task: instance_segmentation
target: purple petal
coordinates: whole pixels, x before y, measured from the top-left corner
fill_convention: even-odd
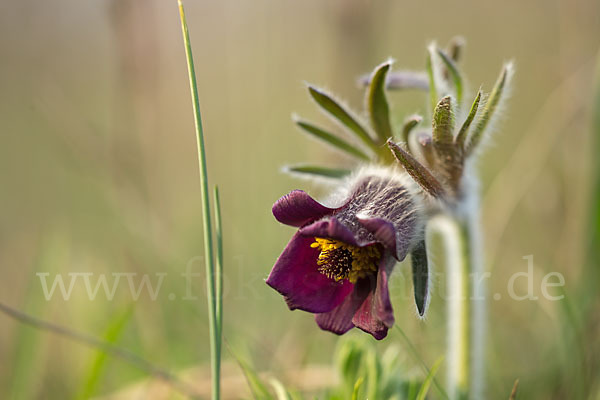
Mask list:
[[[310,222],[332,213],[335,209],[324,206],[316,201],[305,192],[300,190],[295,190],[280,198],[272,207],[272,213],[279,222],[291,226],[300,227]]]
[[[335,239],[354,246],[361,247],[375,243],[372,241],[362,243],[358,241],[354,234],[350,229],[340,222],[334,217],[328,219],[315,222],[303,228],[301,228],[299,232],[303,235],[308,236]]]
[[[382,244],[398,261],[402,261],[407,255],[413,239],[415,229],[413,224],[411,223],[399,226],[398,227],[389,221],[381,218],[358,218],[359,222],[368,230],[372,233],[376,240]]]
[[[393,311],[389,295],[388,284],[388,276],[396,261],[389,256],[385,257],[380,262],[375,289],[371,291],[365,300],[355,314],[352,320],[354,325],[362,330],[371,334],[375,339],[380,340],[386,337],[388,329],[392,327],[394,323]]]
[[[315,238],[303,236],[298,231],[292,238],[276,262],[266,282],[270,286],[283,295],[290,309],[298,309],[315,313],[324,313],[332,310],[341,303],[344,299],[353,289],[354,285],[346,280],[338,282],[327,277],[318,271],[317,260],[319,249],[310,247]]]
[[[329,331],[339,335],[343,334],[354,327],[352,320],[354,315],[371,291],[368,280],[360,280],[354,287],[353,292],[348,295],[340,305],[330,312],[318,314],[315,317],[317,323],[321,329]]]
[[[387,250],[389,250],[394,257],[398,258],[397,249],[396,232],[392,223],[380,218],[358,218],[358,221],[368,230],[372,233],[376,240],[382,244]]]

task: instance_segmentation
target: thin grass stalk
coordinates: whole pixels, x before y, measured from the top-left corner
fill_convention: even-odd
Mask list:
[[[189,33],[182,1],[178,0],[183,38],[184,42],[187,63],[191,95],[193,106],[196,135],[201,191],[204,234],[205,260],[207,289],[210,343],[211,359],[212,393],[212,400],[220,400],[220,368],[218,330],[216,315],[215,278],[215,271],[213,257],[213,247],[209,192],[208,185],[208,177],[202,124],[195,71]]]
[[[223,273],[223,236],[221,212],[220,197],[218,186],[214,186],[214,205],[215,223],[216,245],[216,272],[215,270],[216,306],[217,334],[218,344],[218,355],[217,360],[220,364],[222,349],[223,325]]]

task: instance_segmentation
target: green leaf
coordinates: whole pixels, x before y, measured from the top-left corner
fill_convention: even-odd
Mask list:
[[[443,198],[445,195],[445,191],[440,183],[425,166],[424,166],[406,151],[390,140],[388,140],[387,144],[398,162],[403,166],[406,171],[421,188],[434,197],[439,198]]]
[[[415,301],[419,315],[423,317],[425,313],[428,301],[429,291],[429,275],[426,245],[424,240],[421,240],[411,252],[411,260],[413,277],[414,293]]]
[[[425,400],[427,394],[429,390],[431,384],[437,372],[440,367],[444,357],[440,357],[434,364],[422,385],[417,396],[416,400]]]
[[[467,149],[467,155],[472,154],[473,151],[481,141],[482,137],[500,102],[508,81],[512,72],[512,64],[509,63],[505,65],[484,107],[483,112],[470,138]]]
[[[435,109],[438,99],[438,95],[436,87],[434,70],[433,63],[433,52],[435,47],[432,45],[427,48],[426,67],[426,71],[428,78],[429,84],[430,100],[431,106],[431,110]]]
[[[349,111],[348,111],[337,101],[330,95],[323,91],[312,86],[308,86],[309,93],[319,106],[329,113],[333,118],[337,120],[355,134],[366,144],[375,151],[378,152],[378,147],[368,132]]]
[[[479,105],[482,93],[481,89],[480,89],[471,107],[470,111],[459,132],[456,138],[456,142],[459,149],[464,149],[464,145],[468,132],[470,126],[478,110]]]
[[[433,144],[436,149],[442,149],[443,152],[447,152],[452,145],[454,140],[453,134],[454,126],[454,116],[452,108],[451,96],[446,96],[439,102],[435,108],[433,118]]]
[[[380,65],[374,70],[367,95],[367,104],[372,127],[378,136],[382,143],[393,136],[389,112],[389,107],[385,92],[385,86],[387,74],[391,67],[391,63],[387,62]]]
[[[422,117],[418,115],[414,115],[407,118],[404,123],[402,133],[402,139],[405,143],[409,143],[409,136],[411,131],[422,121]]]
[[[294,122],[304,131],[309,134],[344,152],[361,160],[369,161],[370,157],[361,150],[342,139],[308,122],[300,120]]]
[[[301,174],[309,176],[312,175],[316,177],[321,177],[337,179],[343,178],[351,173],[351,171],[346,169],[341,169],[325,167],[308,165],[301,165],[297,166],[289,166],[284,169],[287,173]]]
[[[440,57],[448,70],[453,82],[456,91],[456,95],[457,103],[460,106],[462,102],[463,87],[462,82],[462,78],[460,72],[457,67],[454,61],[441,49],[437,49],[437,53]]]

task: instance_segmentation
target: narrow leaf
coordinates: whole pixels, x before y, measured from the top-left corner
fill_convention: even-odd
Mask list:
[[[361,387],[364,380],[364,378],[363,377],[359,377],[355,383],[354,386],[352,396],[352,400],[358,400],[358,396],[360,388]]]
[[[266,386],[255,371],[250,364],[241,358],[238,353],[233,350],[231,346],[228,345],[227,347],[229,351],[233,356],[242,370],[247,382],[252,395],[255,400],[273,400],[273,396],[269,392]]]
[[[444,63],[446,67],[453,82],[456,92],[456,97],[458,106],[462,103],[462,97],[463,91],[462,78],[460,72],[457,67],[454,61],[441,49],[437,49],[438,54]]]
[[[444,357],[440,357],[433,365],[430,372],[423,383],[417,395],[416,400],[425,400],[426,396],[428,392],[432,382],[437,372],[440,367]]]
[[[426,245],[424,240],[421,240],[411,252],[411,258],[413,278],[414,292],[415,301],[419,315],[423,317],[426,311],[428,305],[429,287],[429,275]]]
[[[190,90],[194,115],[198,161],[199,169],[202,204],[203,230],[205,262],[207,294],[208,317],[211,357],[212,400],[220,400],[220,371],[219,346],[217,336],[216,306],[215,301],[215,281],[214,277],[213,242],[211,218],[206,153],[198,90],[192,49],[189,32],[182,0],[178,0],[178,5],[187,65]]]
[[[364,127],[358,122],[356,118],[331,96],[323,91],[309,85],[309,93],[316,102],[335,119],[352,131],[355,134],[366,144],[375,151],[378,151],[377,145]]]
[[[298,166],[290,166],[285,168],[285,172],[306,175],[306,176],[321,177],[337,179],[343,178],[351,173],[351,171],[346,169],[339,169],[326,167],[307,165],[300,165]]]
[[[437,103],[438,95],[436,87],[434,70],[433,63],[433,46],[429,46],[427,51],[426,66],[426,71],[428,79],[430,96],[431,110],[435,109]]]
[[[413,179],[420,186],[428,193],[434,197],[439,198],[443,198],[445,192],[439,181],[434,177],[430,171],[406,151],[389,139],[387,143],[397,161],[403,166],[406,171]]]
[[[470,126],[478,110],[479,105],[482,93],[481,89],[480,89],[471,107],[470,111],[459,132],[456,138],[456,142],[459,149],[464,149],[464,145],[468,132]]]
[[[409,136],[411,131],[422,121],[422,117],[418,115],[414,115],[407,118],[404,123],[402,133],[402,138],[405,143],[409,143]]]
[[[215,228],[216,249],[215,278],[215,288],[216,304],[215,308],[216,320],[217,352],[217,359],[220,364],[222,350],[223,324],[223,240],[223,236],[220,197],[218,186],[214,185],[214,206]]]
[[[454,125],[454,117],[452,109],[451,96],[446,96],[439,102],[435,108],[433,118],[433,133],[432,135],[434,148],[444,154],[448,153],[451,149],[454,139],[453,135]]]
[[[361,160],[367,161],[371,158],[361,150],[342,139],[308,122],[300,120],[294,122],[305,132],[348,154]]]
[[[393,136],[390,119],[389,111],[389,107],[385,92],[385,87],[386,77],[392,64],[389,61],[378,66],[373,72],[367,96],[367,105],[372,126],[382,143]]]
[[[480,142],[484,133],[484,132],[493,116],[502,98],[502,96],[508,80],[512,71],[512,64],[505,65],[484,107],[483,112],[470,138],[467,149],[467,154],[471,154]]]
[[[390,90],[409,90],[413,89],[425,91],[429,91],[429,83],[427,75],[423,72],[411,71],[395,71],[387,73],[386,88]],[[365,74],[359,78],[358,82],[360,86],[368,86],[371,81],[371,74]]]

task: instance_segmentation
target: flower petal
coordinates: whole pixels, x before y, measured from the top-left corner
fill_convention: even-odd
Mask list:
[[[291,310],[298,309],[315,313],[324,313],[332,310],[341,303],[344,299],[353,289],[354,285],[347,281],[336,282],[318,271],[317,260],[319,250],[310,246],[314,241],[314,237],[306,237],[297,232],[292,238],[276,262],[266,282],[270,286],[282,294]]]
[[[318,221],[298,230],[301,234],[307,236],[335,239],[350,245],[361,247],[375,243],[374,241],[360,242],[352,231],[335,217],[331,217],[331,218]]]
[[[415,229],[415,225],[413,221],[407,221],[407,224],[396,226],[386,219],[381,218],[357,217],[359,222],[368,230],[372,233],[377,242],[382,243],[385,248],[390,251],[396,260],[401,261],[406,257],[413,239]]]
[[[389,255],[383,257],[379,267],[376,284],[365,300],[355,314],[352,320],[353,324],[362,330],[371,334],[375,339],[380,340],[386,337],[388,329],[392,327],[394,323],[393,311],[389,295],[388,284],[388,277],[396,261]]]
[[[315,317],[316,321],[320,328],[334,333],[340,335],[345,333],[354,327],[352,320],[354,315],[371,291],[370,285],[368,280],[359,280],[354,286],[353,292],[348,295],[341,304],[330,312],[318,314]]]
[[[272,207],[272,213],[279,222],[291,226],[300,227],[310,222],[332,213],[335,209],[324,206],[315,200],[305,192],[301,190],[295,190],[280,198]]]

